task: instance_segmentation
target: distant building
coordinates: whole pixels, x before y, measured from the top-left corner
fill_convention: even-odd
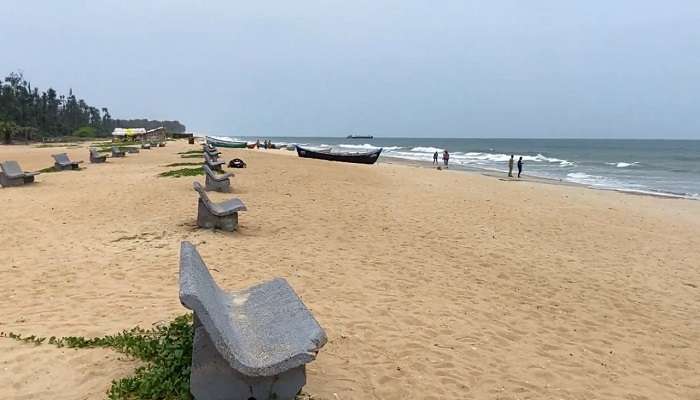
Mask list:
[[[145,128],[115,128],[113,132],[112,131],[113,141],[119,140],[122,141],[135,141],[142,140],[146,133],[147,132]]]
[[[159,127],[154,129],[148,130],[144,128],[115,128],[112,134],[113,138],[113,141],[156,142],[162,142],[166,140],[167,132],[164,127]]]

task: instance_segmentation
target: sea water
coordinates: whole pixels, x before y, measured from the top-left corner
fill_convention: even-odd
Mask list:
[[[442,150],[447,149],[450,154],[450,168],[507,172],[509,156],[515,154],[515,161],[523,157],[525,174],[600,188],[684,198],[700,199],[700,140],[601,140],[579,139],[450,139],[428,138],[397,138],[353,139],[322,137],[274,137],[272,141],[320,147],[328,146],[338,150],[357,151],[384,148],[379,161],[403,160],[431,163],[436,150],[442,162]]]

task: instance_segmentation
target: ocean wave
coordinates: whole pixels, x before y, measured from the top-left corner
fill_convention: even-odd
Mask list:
[[[615,166],[618,168],[626,168],[632,166],[638,165],[640,163],[636,162],[629,163],[627,162],[608,162],[607,165]]]
[[[445,149],[440,148],[430,147],[415,147],[410,150],[413,152],[433,153],[436,152],[441,152]]]
[[[368,150],[375,150],[383,147],[380,147],[365,143],[365,144],[358,145],[352,144],[341,144],[337,147],[349,149]],[[402,147],[398,146],[390,146],[382,148],[387,151],[392,151],[402,149]]]

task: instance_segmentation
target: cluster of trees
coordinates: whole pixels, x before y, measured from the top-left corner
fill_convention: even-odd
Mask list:
[[[6,142],[10,142],[12,135],[31,138],[38,136],[43,137],[70,136],[107,136],[117,127],[129,128],[140,127],[149,129],[162,126],[172,132],[184,132],[186,127],[177,121],[152,121],[143,119],[133,120],[112,119],[107,107],[98,108],[89,105],[82,99],[78,99],[70,89],[68,96],[59,94],[52,88],[41,92],[23,77],[22,73],[12,73],[0,83],[0,134]]]

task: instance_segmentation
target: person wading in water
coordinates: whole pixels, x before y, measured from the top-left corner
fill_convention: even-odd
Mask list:
[[[448,166],[449,158],[449,154],[447,150],[445,149],[443,153],[443,160],[445,168],[449,167]]]
[[[514,155],[511,155],[511,156],[508,163],[509,172],[508,173],[508,177],[513,177],[512,172],[513,172],[514,162]]]
[[[435,151],[433,157],[433,165],[439,164],[438,163],[438,156],[439,156],[437,151]]]
[[[520,178],[521,176],[523,165],[523,161],[522,157],[519,157],[519,159],[517,163],[518,173],[517,177]]]

